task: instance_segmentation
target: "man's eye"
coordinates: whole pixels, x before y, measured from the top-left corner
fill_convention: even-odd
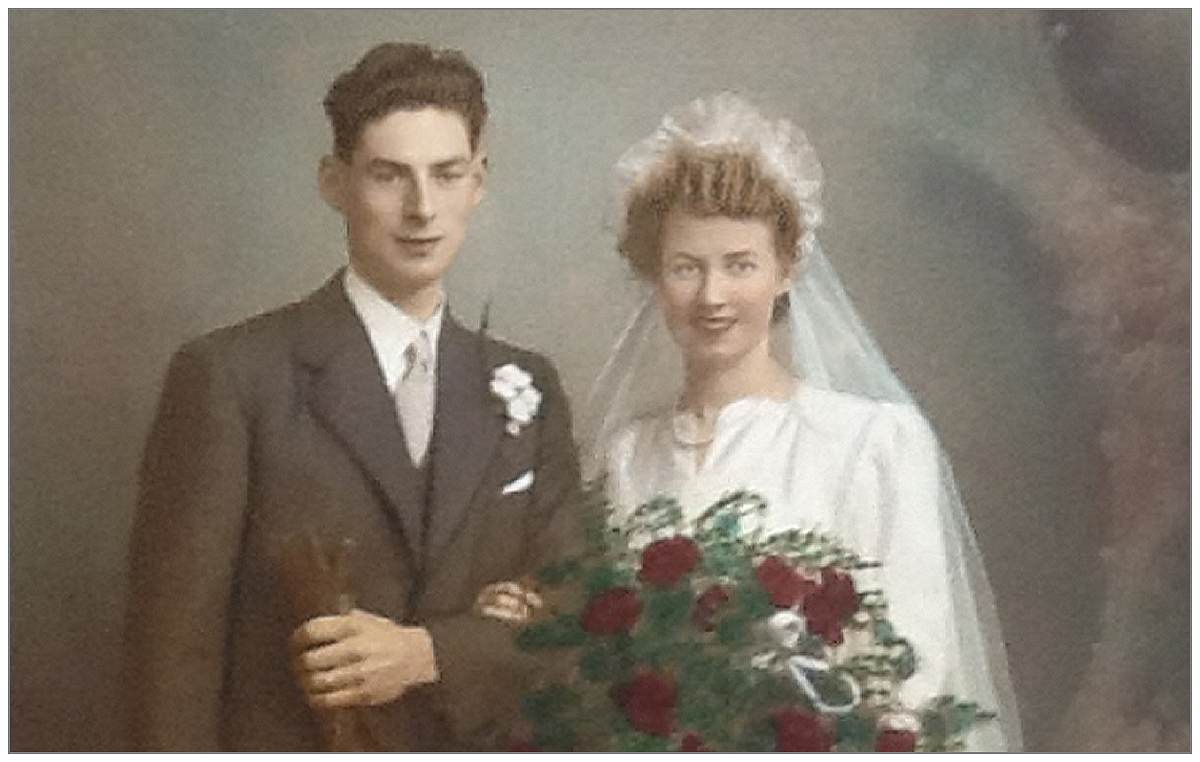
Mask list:
[[[673,275],[683,277],[693,275],[697,270],[696,264],[690,263],[685,263],[675,263],[670,269],[670,271]]]
[[[734,272],[740,274],[746,274],[757,270],[757,265],[755,262],[748,260],[741,260],[733,263],[731,266]]]
[[[443,172],[436,175],[437,180],[444,183],[451,183],[459,180],[465,177],[465,172],[459,171],[451,171],[447,172]]]

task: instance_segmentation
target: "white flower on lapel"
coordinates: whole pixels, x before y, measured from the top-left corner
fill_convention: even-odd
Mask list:
[[[538,411],[542,397],[541,393],[533,384],[532,376],[518,365],[510,363],[494,369],[489,387],[491,391],[505,406],[505,413],[508,419],[506,430],[511,436],[517,436],[523,427],[529,424]]]

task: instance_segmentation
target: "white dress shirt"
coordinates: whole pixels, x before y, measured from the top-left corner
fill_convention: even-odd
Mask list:
[[[409,315],[385,298],[350,265],[345,271],[344,282],[345,292],[366,330],[387,389],[395,400],[398,386],[409,370],[406,349],[415,341],[420,341],[421,333],[425,334],[430,352],[429,363],[430,376],[424,408],[421,412],[424,418],[424,430],[429,431],[432,426],[436,396],[438,343],[444,312],[445,298],[441,298],[434,312],[428,319],[421,321]],[[424,458],[416,457],[418,463]]]

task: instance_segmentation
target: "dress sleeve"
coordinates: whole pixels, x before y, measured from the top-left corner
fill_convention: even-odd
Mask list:
[[[941,488],[938,448],[930,427],[915,408],[892,404],[881,404],[862,432],[856,456],[852,460],[850,485],[839,523],[856,551],[883,564],[873,576],[887,598],[889,618],[899,635],[907,639],[915,650],[918,671],[903,685],[902,700],[912,708],[939,694],[953,691],[952,678],[959,667],[946,534],[941,524],[939,505]]]

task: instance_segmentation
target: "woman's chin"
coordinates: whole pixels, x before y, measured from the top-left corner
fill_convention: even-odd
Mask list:
[[[685,352],[685,360],[688,366],[698,370],[717,371],[736,365],[747,353],[743,348],[708,343],[699,346],[693,345]]]

